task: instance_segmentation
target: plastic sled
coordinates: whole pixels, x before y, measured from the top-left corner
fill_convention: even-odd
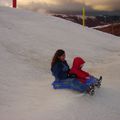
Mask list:
[[[74,78],[70,78],[72,79],[67,79],[58,81],[54,81],[52,84],[54,89],[70,89],[82,92],[84,92],[88,89],[88,85],[83,84],[78,80]]]

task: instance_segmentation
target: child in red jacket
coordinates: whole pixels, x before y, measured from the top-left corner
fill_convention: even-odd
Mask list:
[[[85,62],[82,58],[78,57],[76,57],[73,62],[73,65],[70,71],[68,72],[71,74],[75,74],[80,81],[85,84],[90,85],[92,84],[93,86],[93,84],[97,86],[98,87],[102,86],[101,85],[102,76],[101,75],[99,79],[98,79],[93,76],[92,76],[87,72],[83,71],[82,68]]]

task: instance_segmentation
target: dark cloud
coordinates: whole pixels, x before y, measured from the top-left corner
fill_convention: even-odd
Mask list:
[[[82,11],[83,4],[81,4],[78,0],[78,2],[74,0],[55,0],[60,4],[52,4],[48,3],[50,4],[43,2],[28,2],[28,4],[26,5],[20,4],[19,7],[22,8],[29,9],[31,10],[40,12],[40,11],[44,12],[42,11],[49,13],[57,13],[72,14],[81,14],[81,9]],[[111,11],[107,10],[109,11],[105,10],[107,11],[101,11],[93,9],[94,7],[92,6],[96,5],[97,6],[97,1],[96,4],[94,4],[90,6],[91,5],[86,5],[85,8],[86,6],[86,10],[88,14],[104,14],[102,13],[111,14],[120,14],[120,0],[110,0],[110,2],[107,1],[109,0],[107,0],[103,2],[100,2],[100,4],[98,4],[99,5],[105,5],[109,7],[110,6],[112,10]],[[98,2],[101,1],[99,0],[98,0]]]
[[[74,14],[80,14],[83,6],[80,2],[76,2],[72,0],[69,0],[65,2],[64,0],[60,0],[62,1],[58,3],[60,4],[55,5],[53,4],[41,3],[31,2],[27,5],[19,5],[20,8],[31,9],[29,10],[38,11],[45,11],[49,13],[59,13]],[[86,6],[86,10],[90,11],[94,11],[93,10],[90,6]]]

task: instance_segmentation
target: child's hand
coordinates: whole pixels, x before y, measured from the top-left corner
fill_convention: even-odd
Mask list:
[[[89,75],[87,78],[86,76],[86,79],[90,79]]]

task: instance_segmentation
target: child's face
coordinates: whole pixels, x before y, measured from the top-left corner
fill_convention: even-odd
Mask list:
[[[79,68],[81,69],[84,65],[83,63]]]
[[[63,55],[58,58],[62,61],[66,61],[65,60],[66,55],[64,53]]]

